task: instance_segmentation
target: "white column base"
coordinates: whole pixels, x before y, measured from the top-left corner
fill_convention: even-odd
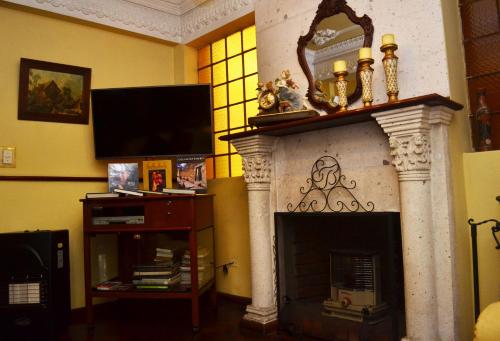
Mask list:
[[[243,319],[264,325],[270,323],[277,321],[277,311],[276,307],[263,307],[263,308],[252,306],[254,305],[248,305],[246,308],[246,313],[243,318]]]

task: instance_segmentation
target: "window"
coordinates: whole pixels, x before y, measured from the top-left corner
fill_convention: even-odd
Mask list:
[[[198,83],[211,83],[213,87],[213,119],[214,157],[207,160],[208,174],[213,173],[215,178],[242,176],[241,158],[237,153],[234,147],[228,142],[219,140],[220,136],[243,131],[250,129],[247,123],[248,118],[256,115],[258,111],[258,105],[256,100],[258,79],[257,66],[256,34],[254,25],[210,44],[198,50]]]

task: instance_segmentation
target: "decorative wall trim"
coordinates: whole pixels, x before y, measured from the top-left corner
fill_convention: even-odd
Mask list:
[[[35,8],[105,25],[165,40],[180,43],[181,41],[180,18],[181,17],[121,0],[108,0],[104,1],[98,0],[6,0],[10,2]]]
[[[207,0],[123,0],[143,6],[158,10],[179,16],[191,10]]]
[[[112,27],[161,39],[166,41],[185,44],[234,20],[254,11],[255,0],[104,0],[5,0],[9,2],[59,14]]]
[[[195,39],[245,15],[254,11],[255,0],[209,0],[183,15],[181,22],[182,42],[186,43]]]

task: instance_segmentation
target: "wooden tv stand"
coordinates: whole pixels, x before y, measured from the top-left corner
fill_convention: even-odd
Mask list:
[[[85,301],[87,322],[93,325],[93,298],[98,297],[133,299],[191,299],[193,331],[199,331],[199,296],[205,292],[211,290],[212,303],[215,304],[215,277],[213,207],[213,197],[209,195],[149,195],[142,197],[130,197],[81,199],[83,207],[84,259],[85,285]],[[100,291],[94,287],[97,283],[96,274],[97,262],[97,256],[92,254],[91,249],[95,252],[97,241],[102,235],[112,235],[112,239],[116,241],[116,247],[106,248],[115,250],[114,262],[117,266],[111,279],[131,284],[133,275],[133,264],[152,263],[159,242],[185,245],[185,249],[189,249],[191,264],[191,285],[174,285],[167,290],[140,290],[134,287],[127,290]],[[207,277],[205,269],[203,274],[198,275],[198,250],[199,246],[209,250],[209,271],[211,275]]]

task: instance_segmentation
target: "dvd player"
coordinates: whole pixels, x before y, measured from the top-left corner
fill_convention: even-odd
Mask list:
[[[100,225],[121,224],[144,224],[144,217],[143,215],[141,216],[113,216],[97,217],[93,217],[92,220],[92,224],[95,225]]]

